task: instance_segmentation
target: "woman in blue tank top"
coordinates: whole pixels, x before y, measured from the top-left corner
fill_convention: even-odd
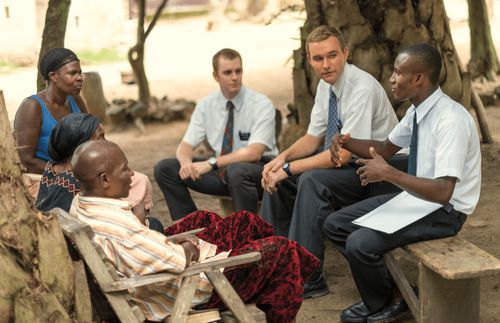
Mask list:
[[[83,81],[79,58],[71,50],[63,48],[55,48],[48,51],[40,62],[40,72],[47,82],[47,87],[40,92],[25,99],[17,110],[14,122],[14,132],[21,161],[28,173],[42,174],[49,158],[47,151],[49,138],[52,130],[60,119],[66,115],[72,113],[88,112],[85,104],[79,93],[82,89]]]

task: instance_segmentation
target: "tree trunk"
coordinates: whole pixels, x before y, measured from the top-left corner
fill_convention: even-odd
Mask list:
[[[0,322],[69,322],[74,315],[73,311],[74,303],[75,283],[73,265],[69,256],[63,236],[58,223],[57,217],[44,215],[34,210],[28,199],[28,194],[21,180],[21,165],[15,146],[7,114],[2,91],[0,91],[0,149],[2,153],[0,157],[0,289]]]
[[[139,93],[139,101],[143,103],[146,108],[149,102],[150,94],[149,86],[144,66],[144,48],[146,39],[144,33],[145,7],[145,0],[140,0],[138,3],[138,14],[137,37],[137,41],[135,45],[129,49],[128,56],[129,61],[131,65],[136,81],[138,85]]]
[[[150,90],[144,66],[144,53],[146,40],[156,23],[168,0],[163,0],[161,4],[158,7],[153,17],[153,18],[146,31],[144,30],[144,26],[146,10],[146,0],[138,0],[138,14],[137,37],[137,41],[135,45],[128,50],[128,58],[138,85],[139,93],[139,101],[142,103],[143,107],[136,112],[135,118],[141,118],[149,106],[150,96]]]
[[[466,68],[470,71],[473,78],[480,77],[484,77],[491,82],[496,80],[496,74],[500,73],[500,65],[492,39],[487,8],[485,0],[468,0],[469,16],[470,39],[471,59]]]
[[[40,60],[50,48],[64,47],[64,42],[67,23],[68,16],[71,0],[49,0],[42,37],[42,42],[39,57],[38,65],[39,67]],[[46,87],[46,83],[39,71],[37,75],[37,93]]]
[[[314,27],[324,24],[336,27],[344,33],[349,51],[350,62],[373,75],[385,88],[398,116],[402,117],[410,104],[394,102],[388,82],[392,72],[394,61],[399,50],[408,45],[421,42],[427,42],[433,44],[442,53],[443,61],[443,69],[440,76],[440,85],[445,93],[470,108],[470,102],[465,102],[470,96],[468,90],[471,84],[465,84],[461,74],[459,62],[451,36],[448,20],[442,0],[404,0],[400,1],[382,0],[367,1],[363,0],[335,1],[305,0],[307,19],[301,30],[302,47],[294,52],[294,69],[293,73],[294,85],[294,113],[299,118],[299,124],[306,128],[309,123],[309,116],[313,105],[316,88],[319,81],[307,62],[305,47],[305,39]]]

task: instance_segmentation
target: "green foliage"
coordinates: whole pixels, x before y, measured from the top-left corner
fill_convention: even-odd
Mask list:
[[[22,67],[22,65],[17,63],[1,60],[0,61],[0,74],[7,73],[11,72],[18,68]]]
[[[96,65],[115,62],[125,60],[127,56],[120,54],[118,50],[114,48],[103,48],[97,51],[87,50],[78,51],[77,54],[78,57],[83,64],[90,65]]]
[[[160,15],[159,20],[174,20],[186,18],[197,17],[201,17],[208,14],[208,9],[203,8],[199,7],[201,8],[192,8],[189,10],[180,10],[180,9],[176,11],[168,12],[165,11]],[[153,15],[149,15],[145,18],[148,22],[152,20]]]

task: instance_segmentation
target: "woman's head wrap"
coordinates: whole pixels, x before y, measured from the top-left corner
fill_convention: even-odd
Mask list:
[[[64,65],[74,61],[79,61],[79,60],[75,53],[69,49],[63,48],[53,48],[46,52],[46,53],[40,62],[40,72],[46,81],[49,79],[49,73],[57,70]]]
[[[67,159],[72,156],[76,148],[81,144],[89,140],[99,126],[100,122],[97,118],[92,115],[85,113],[70,113],[58,121],[57,125],[53,129],[49,140],[48,153],[51,159],[57,162],[65,161]]]

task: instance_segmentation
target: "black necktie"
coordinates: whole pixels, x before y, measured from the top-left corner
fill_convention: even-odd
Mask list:
[[[416,110],[414,116],[413,121],[413,125],[411,142],[410,147],[410,153],[408,163],[408,174],[415,176],[416,176],[417,165],[417,161],[418,139],[418,132],[417,115]]]

